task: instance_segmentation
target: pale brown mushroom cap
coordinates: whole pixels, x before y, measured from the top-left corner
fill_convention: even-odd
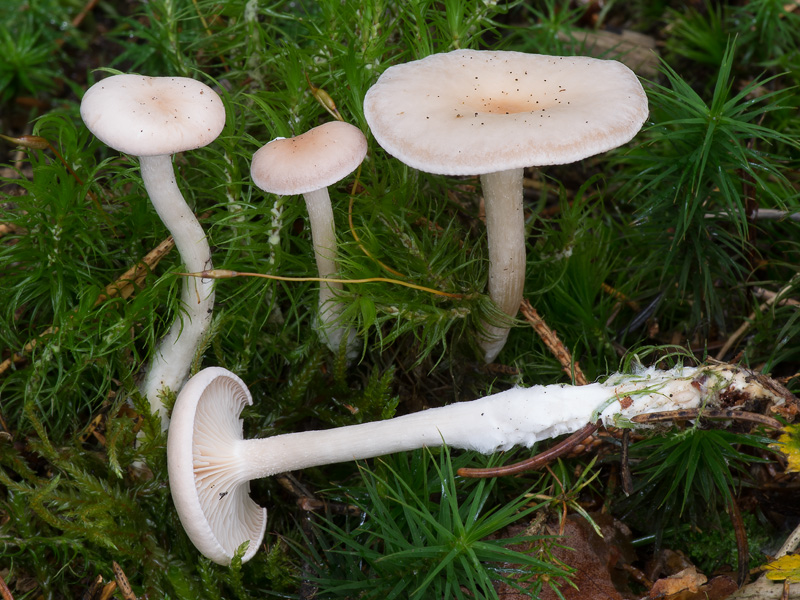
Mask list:
[[[264,191],[281,195],[305,194],[331,185],[339,181],[355,170],[365,157],[367,150],[366,138],[359,128],[344,122],[334,121],[323,124],[293,138],[279,138],[268,143],[254,154],[251,166],[251,176],[255,184]]]
[[[219,96],[208,86],[196,80],[180,77],[151,77],[129,74],[120,74],[103,79],[89,88],[82,99],[80,111],[82,119],[91,132],[105,144],[121,152],[136,156],[153,156],[173,154],[206,146],[219,136],[225,124],[225,109]]]
[[[456,50],[388,68],[367,93],[364,102],[365,117],[376,140],[389,153],[406,164],[421,171],[449,175],[475,175],[523,167],[570,163],[617,147],[629,141],[639,130],[648,116],[647,97],[635,74],[620,62],[586,57],[560,57],[505,51]]]

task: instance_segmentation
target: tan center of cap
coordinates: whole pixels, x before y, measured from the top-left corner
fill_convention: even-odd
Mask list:
[[[364,102],[365,115],[373,134],[380,145],[399,160],[422,171],[454,175],[481,174],[528,166],[570,163],[624,144],[638,132],[648,115],[647,98],[635,74],[619,62],[582,57],[558,57],[515,52],[456,50],[388,68],[368,92]]]
[[[264,191],[281,195],[303,194],[324,188],[337,182],[355,170],[365,157],[367,149],[366,139],[360,129],[347,123],[334,121],[321,125],[293,138],[282,138],[271,141],[256,152],[251,165],[251,175],[255,184]]]
[[[217,138],[225,124],[225,111],[221,98],[208,86],[191,78],[153,77],[124,74],[109,77],[93,85],[85,94],[81,103],[81,117],[92,133],[107,145],[119,151],[136,156],[152,156],[172,154],[205,146]]]

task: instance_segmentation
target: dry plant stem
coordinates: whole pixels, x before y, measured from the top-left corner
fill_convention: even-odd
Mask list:
[[[381,283],[390,283],[436,295],[457,299],[469,298],[469,295],[446,292],[408,282],[382,277],[355,279],[322,278],[318,277],[301,277],[281,276],[269,274],[249,272],[240,272],[222,269],[214,269],[214,270],[191,273],[178,273],[178,275],[216,279],[223,279],[239,277],[255,277],[283,281],[306,282],[312,281],[344,284]]]
[[[569,351],[557,335],[555,331],[550,328],[527,299],[523,299],[520,307],[523,315],[533,328],[554,356],[559,360],[565,373],[571,377],[576,385],[586,385],[588,381],[582,371],[577,361],[574,361]]]
[[[0,597],[3,600],[14,600],[13,596],[10,590],[1,575],[0,578]]]
[[[638,424],[654,423],[658,422],[701,418],[716,419],[725,419],[743,421],[759,424],[769,427],[776,430],[780,430],[784,427],[781,422],[765,415],[730,409],[696,408],[690,409],[643,414],[638,415],[632,418],[631,421]]]
[[[552,447],[530,458],[511,465],[492,468],[461,468],[456,472],[460,476],[474,478],[487,478],[514,475],[519,473],[544,467],[554,460],[566,454],[587,437],[595,433],[599,428],[598,424],[588,423],[586,426]]]
[[[489,253],[489,272],[488,285],[489,295],[501,312],[513,319],[517,314],[523,295],[526,257],[523,204],[523,168],[480,175],[485,202],[487,237]],[[491,363],[505,344],[510,331],[511,319],[507,325],[484,323],[478,345],[484,350],[484,362]]]
[[[800,545],[800,524],[795,529],[788,537],[776,554],[774,558],[777,559],[795,551]]]
[[[95,302],[95,307],[110,298],[118,297],[127,298],[137,289],[141,287],[146,277],[155,267],[158,263],[175,245],[170,236],[150,252],[138,263],[127,271],[113,283],[109,284]],[[14,353],[7,359],[0,363],[0,375],[6,372],[11,366],[24,360],[26,354],[30,352],[43,337],[57,332],[57,328],[51,326],[23,347],[22,354]]]
[[[334,352],[338,352],[343,339],[346,339],[347,356],[353,360],[358,352],[358,343],[356,332],[351,328],[342,326],[339,322],[345,306],[336,299],[343,286],[340,281],[330,279],[337,273],[336,254],[336,243],[333,212],[327,186],[315,191],[303,194],[306,203],[312,235],[312,239],[318,272],[321,279],[331,280],[321,283],[319,295],[319,332],[326,345]]]
[[[745,321],[727,340],[716,356],[716,360],[723,360],[730,350],[752,325],[752,324],[758,313],[752,312]],[[796,302],[791,299],[784,299],[780,297],[790,290],[794,284],[794,278],[790,283],[783,287],[779,292],[775,293],[762,290],[760,295],[768,297],[759,307],[758,312],[762,312],[780,299],[779,305],[785,302],[792,305]]]
[[[112,561],[112,568],[114,572],[116,583],[124,600],[137,600],[137,599],[124,572],[120,566],[116,561]]]
[[[177,393],[188,377],[194,355],[211,322],[214,301],[213,280],[206,278],[194,278],[183,281],[181,299],[185,312],[174,320],[168,332],[160,342],[150,365],[147,369],[140,391],[150,402],[151,410],[159,414],[164,431],[169,423],[162,399],[163,393],[168,389]],[[186,203],[177,185],[170,155],[140,157],[141,171],[144,183],[151,201],[162,221],[170,232],[187,269],[191,271],[203,271],[213,268],[210,249],[204,232],[197,219]]]
[[[728,509],[734,531],[737,548],[737,582],[740,587],[747,581],[749,570],[749,545],[742,516],[735,497],[731,496],[728,502]]]

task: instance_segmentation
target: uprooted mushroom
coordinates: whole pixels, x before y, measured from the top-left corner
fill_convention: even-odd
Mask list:
[[[327,430],[285,434],[262,439],[244,440],[240,412],[253,401],[244,381],[225,369],[211,366],[189,380],[177,399],[168,436],[168,466],[172,497],[184,528],[199,551],[217,563],[228,564],[241,544],[250,542],[242,560],[249,560],[256,552],[266,529],[266,511],[249,497],[249,481],[283,472],[444,444],[487,454],[521,445],[529,447],[538,441],[578,430],[591,422],[632,425],[631,419],[645,413],[712,406],[728,393],[741,398],[764,399],[776,405],[785,404],[785,398],[743,369],[723,364],[700,367],[677,367],[669,370],[645,369],[633,374],[613,374],[604,382],[582,386],[554,385],[510,389],[481,399],[435,408],[383,421],[354,425]]]

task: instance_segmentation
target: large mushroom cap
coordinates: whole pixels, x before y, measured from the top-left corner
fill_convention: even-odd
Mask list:
[[[91,132],[105,144],[119,151],[136,156],[152,156],[165,155],[199,148],[209,144],[220,134],[225,123],[225,111],[221,98],[208,86],[191,78],[173,77],[151,77],[128,74],[110,76],[98,82],[88,89],[82,100],[80,110],[82,119]]]
[[[647,98],[635,74],[620,62],[586,57],[560,57],[505,51],[457,50],[390,67],[366,94],[364,105],[365,117],[376,140],[388,152],[406,164],[422,171],[450,175],[475,175],[530,166],[570,163],[611,149],[629,141],[642,126],[648,115]]]
[[[255,184],[264,191],[281,195],[305,194],[331,185],[339,181],[355,170],[365,157],[367,150],[366,138],[359,128],[344,122],[334,121],[323,124],[295,137],[289,138],[279,138],[268,143],[254,154],[251,167],[251,175]]]
[[[251,540],[243,560],[249,560],[256,552],[264,535],[266,524],[266,510],[255,503],[249,496],[249,482],[243,474],[245,458],[237,455],[235,442],[242,439],[242,423],[239,416],[245,406],[252,404],[251,395],[242,380],[225,369],[212,367],[203,370],[189,380],[182,389],[176,401],[169,430],[167,447],[169,478],[173,500],[181,521],[191,540],[202,553],[219,564],[229,564],[236,550],[244,541]]]

